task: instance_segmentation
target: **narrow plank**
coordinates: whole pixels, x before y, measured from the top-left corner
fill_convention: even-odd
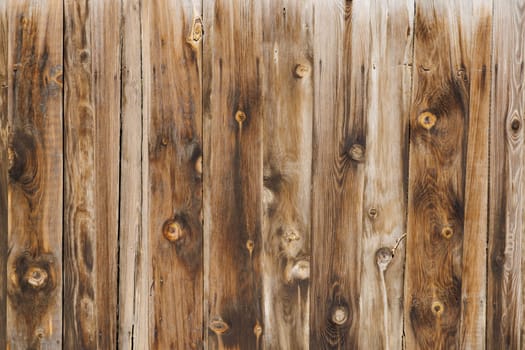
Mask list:
[[[261,261],[263,282],[264,324],[263,342],[266,349],[307,349],[309,345],[309,286],[310,264],[310,198],[312,143],[313,87],[312,62],[313,58],[313,3],[309,1],[302,2],[280,0],[263,2],[264,69],[266,73],[264,107],[264,188],[262,197],[264,208]]]
[[[486,219],[488,172],[488,129],[488,88],[487,67],[490,63],[490,41],[485,37],[489,34],[491,5],[490,1],[480,1],[473,4],[454,0],[421,2],[416,3],[415,27],[413,93],[410,117],[410,150],[408,228],[405,290],[406,348],[482,348],[485,323],[486,247]]]
[[[7,349],[48,349],[61,347],[62,337],[62,220],[63,157],[62,150],[62,94],[63,10],[61,1],[19,1],[7,1],[9,29],[8,40],[8,72],[9,166],[9,177],[8,194],[9,198],[7,274],[8,278],[7,335]]]
[[[407,192],[406,177],[408,173],[408,118],[410,109],[413,44],[413,29],[414,5],[413,1],[399,0],[386,3],[379,1],[370,1],[369,19],[366,25],[370,27],[370,32],[361,33],[357,26],[355,29],[364,42],[370,42],[370,52],[366,58],[369,69],[366,114],[366,148],[362,157],[365,165],[365,182],[363,200],[364,228],[361,236],[360,311],[363,316],[360,321],[359,336],[360,347],[374,349],[402,349],[403,325],[404,251],[401,239],[406,231],[406,205]],[[392,257],[392,248],[399,242],[395,255]]]
[[[117,344],[117,276],[119,168],[120,108],[120,5],[116,2],[66,0],[65,5],[65,53],[64,60],[66,73],[65,86],[65,133],[64,250],[64,310],[64,348],[115,349]]]
[[[7,88],[8,84],[8,33],[7,10],[7,5],[6,1],[1,1],[0,4],[0,348],[5,349],[7,345],[7,262],[8,240],[8,184],[9,180],[8,173],[9,169],[8,150],[8,121],[7,96],[8,92]]]
[[[514,349],[523,347],[523,336],[524,304],[523,300],[524,280],[522,273],[525,263],[522,240],[524,225],[524,176],[523,171],[524,155],[523,116],[525,112],[525,73],[523,69],[525,56],[525,2],[521,0],[514,0],[505,2],[495,1],[493,12],[493,28],[491,118],[490,166],[489,249],[487,329],[487,349],[499,348]]]
[[[470,87],[469,92],[467,144],[465,171],[465,201],[462,278],[461,315],[459,346],[462,349],[485,349],[487,290],[487,225],[488,205],[489,155],[490,86],[491,49],[492,45],[490,40],[492,27],[492,0],[481,0],[472,4],[467,13],[461,14],[459,22],[463,30],[472,30],[472,33],[462,33],[462,37],[471,40],[467,43],[470,59],[469,75]]]
[[[334,0],[315,4],[314,61],[315,102],[313,132],[312,197],[312,262],[310,336],[310,349],[358,349],[359,329],[362,319],[359,311],[360,287],[360,269],[361,239],[363,228],[363,200],[365,165],[363,161],[366,144],[366,117],[368,108],[369,54],[370,45],[366,38],[370,37],[370,10],[368,1],[352,1]]]
[[[147,248],[142,226],[142,150],[142,108],[141,15],[140,17],[141,0],[122,0],[122,31],[121,64],[122,74],[121,127],[120,184],[121,184],[119,218],[120,225],[119,230],[119,324],[118,331],[119,349],[146,349],[148,337],[147,304],[148,289],[147,284]]]
[[[235,1],[228,2],[206,2],[204,10],[205,26],[204,59],[205,57],[203,80],[208,86],[204,88],[205,156],[204,188],[205,200],[204,220],[205,226],[205,325],[209,328],[208,347],[214,349],[257,349],[261,347],[261,336],[265,331],[260,301],[262,297],[260,257],[263,243],[261,235],[262,225],[263,151],[262,147],[263,129],[263,81],[266,81],[261,46],[262,40],[261,1]]]
[[[202,33],[201,6],[199,1],[162,0],[153,2],[147,1],[142,4],[143,37],[148,39],[143,41],[144,107],[144,120],[148,142],[147,206],[149,246],[150,292],[149,329],[150,349],[185,349],[202,348],[202,277],[202,148],[201,41]]]

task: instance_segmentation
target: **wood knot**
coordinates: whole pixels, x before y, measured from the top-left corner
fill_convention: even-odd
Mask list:
[[[444,309],[444,305],[439,301],[434,301],[431,306],[432,312],[435,316],[439,316],[443,313]]]
[[[161,143],[163,146],[167,146],[169,142],[169,139],[166,137],[162,137],[161,142]]]
[[[291,242],[300,240],[301,237],[300,236],[298,233],[292,230],[285,232],[284,238],[287,243],[291,243]]]
[[[251,255],[253,251],[254,247],[254,241],[250,239],[248,240],[247,240],[246,244],[246,248],[247,248],[250,254]]]
[[[295,263],[296,264],[291,265],[291,267],[289,270],[288,274],[287,279],[289,283],[295,280],[305,280],[309,279],[310,273],[310,264],[308,260],[300,260]]]
[[[203,32],[202,21],[200,17],[196,17],[193,22],[192,39],[195,42],[199,42],[202,37]]]
[[[336,306],[332,311],[331,319],[333,323],[339,326],[341,326],[345,324],[348,319],[348,311],[346,307],[342,306]]]
[[[241,125],[247,118],[246,114],[242,111],[237,111],[235,115],[235,120]]]
[[[368,211],[368,215],[371,219],[375,219],[377,217],[378,213],[378,212],[377,208],[373,207],[371,207]]]
[[[175,219],[168,219],[163,225],[163,234],[166,239],[171,242],[176,242],[185,237],[187,233],[186,231],[185,225],[182,221]]]
[[[444,237],[446,239],[450,239],[452,236],[453,235],[453,231],[452,227],[448,226],[446,226],[442,228],[441,233],[442,237]]]
[[[217,335],[221,335],[227,332],[230,328],[228,324],[221,318],[220,317],[216,317],[210,321],[209,328]]]
[[[385,271],[387,268],[393,257],[392,249],[386,247],[382,247],[376,251],[376,263],[381,271]]]
[[[309,75],[310,71],[310,66],[305,64],[297,64],[295,67],[294,71],[294,75],[298,78],[303,78]]]
[[[519,132],[521,128],[521,123],[522,125],[520,118],[516,116],[515,115],[512,119],[510,124],[511,130],[515,133]]]
[[[365,158],[365,149],[362,145],[358,144],[353,144],[348,151],[348,154],[351,159],[357,162],[363,162]]]
[[[424,129],[429,130],[434,127],[435,123],[436,123],[437,119],[436,115],[428,111],[421,113],[418,117],[418,121],[419,123]]]
[[[194,166],[195,171],[199,174],[202,174],[202,156],[199,156],[196,160]]]
[[[32,266],[27,269],[27,270],[23,278],[26,283],[30,286],[35,289],[39,289],[43,287],[46,283],[48,278],[48,274],[46,270],[38,266]]]
[[[255,325],[253,330],[256,337],[259,338],[262,334],[263,330],[261,325],[260,324],[258,320]]]

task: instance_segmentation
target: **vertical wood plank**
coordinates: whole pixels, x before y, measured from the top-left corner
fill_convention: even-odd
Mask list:
[[[264,64],[266,74],[264,106],[264,168],[263,172],[264,180],[263,200],[264,210],[261,262],[263,279],[264,325],[263,342],[266,349],[307,349],[309,345],[309,288],[310,266],[310,198],[312,143],[313,87],[312,62],[313,58],[313,5],[310,1],[302,2],[281,0],[263,2]]]
[[[7,1],[9,27],[8,42],[9,56],[8,60],[9,78],[8,107],[9,129],[9,184],[8,189],[9,203],[8,272],[7,349],[61,348],[62,334],[62,184],[63,177],[62,132],[62,55],[63,48],[62,23],[62,3],[57,1],[28,1]]]
[[[487,38],[491,24],[490,19],[491,1],[480,1],[473,4],[452,0],[450,1],[416,2],[413,93],[411,114],[408,227],[405,294],[406,342],[407,348],[484,348],[482,336],[485,327],[486,245],[486,220],[488,172],[488,83],[487,68],[490,64],[490,42]]]
[[[9,179],[8,174],[9,169],[8,148],[8,111],[7,106],[8,88],[8,33],[7,10],[7,1],[0,1],[0,349],[5,349],[7,345],[7,265],[8,239],[8,183]]]
[[[149,244],[150,284],[150,349],[165,349],[172,348],[189,349],[202,347],[202,224],[201,220],[202,198],[202,141],[201,48],[202,26],[200,1],[185,1],[163,0],[154,2],[148,1],[142,4],[143,37],[144,77],[144,120],[147,125],[148,149],[147,207]]]
[[[524,312],[523,301],[524,280],[522,273],[525,263],[522,240],[524,228],[524,176],[523,172],[524,154],[523,118],[525,111],[525,73],[524,69],[525,51],[525,2],[521,0],[515,0],[506,2],[494,1],[493,20],[493,50],[491,112],[490,175],[489,240],[489,268],[487,324],[487,349],[499,348],[514,349],[523,347]]]
[[[142,111],[141,12],[141,0],[122,0],[122,43],[121,52],[122,68],[121,132],[120,179],[121,184],[119,218],[120,225],[119,230],[119,326],[118,331],[119,349],[147,348],[148,327],[147,316],[147,299],[149,291],[147,285],[147,242],[142,225],[142,132]]]
[[[366,118],[368,107],[369,55],[369,19],[369,1],[348,1],[335,0],[315,4],[314,61],[315,102],[313,132],[312,199],[312,257],[310,349],[325,349],[357,348],[361,321],[359,312],[361,235],[363,228],[364,157],[366,142]]]
[[[235,0],[228,2],[205,1],[204,14],[205,19],[204,66],[203,80],[208,86],[204,88],[204,99],[205,143],[204,180],[205,208],[204,212],[205,234],[205,308],[205,324],[209,329],[208,346],[213,349],[260,349],[264,327],[260,300],[262,296],[260,258],[262,247],[262,194],[263,180],[262,172],[263,158],[262,138],[263,132],[263,83],[265,76],[261,46],[262,39],[261,2]]]
[[[353,155],[361,157],[365,167],[365,182],[363,200],[363,232],[357,234],[361,237],[360,306],[359,311],[363,316],[360,321],[359,336],[359,346],[363,348],[378,349],[402,349],[403,323],[404,253],[402,238],[406,230],[406,202],[407,194],[406,177],[408,173],[408,118],[410,107],[410,101],[413,46],[413,17],[414,5],[413,1],[400,0],[385,2],[371,0],[367,25],[371,31],[362,33],[358,27],[353,28],[364,43],[369,43],[370,51],[364,58],[369,70],[366,95],[367,103],[364,116],[367,124],[366,133],[366,149],[355,148]],[[395,255],[392,257],[392,248],[399,242]]]
[[[64,59],[66,72],[65,101],[65,170],[64,227],[65,231],[64,272],[65,289],[64,306],[64,348],[115,349],[117,343],[118,219],[120,135],[120,4],[116,2],[66,0],[65,5],[65,55]]]

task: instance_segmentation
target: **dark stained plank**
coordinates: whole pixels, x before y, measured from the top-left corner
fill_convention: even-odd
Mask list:
[[[9,74],[8,108],[9,130],[9,222],[7,274],[8,278],[7,349],[48,349],[61,347],[62,337],[62,190],[63,186],[62,123],[62,92],[63,12],[62,3],[58,1],[11,1],[6,2],[9,26],[8,43],[9,51],[8,64]]]
[[[243,1],[235,0],[231,2],[207,1],[204,8],[205,30],[203,75],[204,89],[204,168],[205,296],[205,324],[208,328],[206,338],[210,349],[260,349],[265,327],[263,323],[261,299],[262,295],[260,258],[263,247],[261,232],[262,228],[263,148],[263,84],[265,77],[261,44],[262,40],[261,2],[255,0]]]
[[[7,5],[5,0],[0,3],[0,349],[5,349],[7,344],[7,287],[7,266],[8,232],[8,173],[9,169],[8,148],[8,121],[7,96],[8,92],[7,88],[8,72],[8,36]]]
[[[119,349],[146,349],[148,340],[147,298],[149,293],[147,276],[146,241],[142,224],[143,217],[142,168],[142,109],[141,12],[141,0],[122,0],[122,28],[121,67],[122,71],[121,80],[122,87],[121,112],[120,197],[119,220],[120,224],[119,231],[119,319],[118,331]]]
[[[524,149],[523,120],[525,109],[525,73],[524,69],[525,51],[525,2],[521,0],[505,1],[494,1],[493,18],[493,46],[491,111],[490,162],[489,251],[488,276],[487,330],[487,349],[516,349],[524,347],[524,306],[523,295],[525,279],[522,274],[525,267],[525,258],[523,241],[525,200]]]
[[[309,344],[309,286],[310,264],[310,198],[312,143],[313,87],[312,62],[313,56],[313,5],[310,1],[302,2],[281,0],[263,2],[264,64],[266,75],[265,83],[263,148],[264,152],[264,188],[262,197],[264,208],[261,257],[263,285],[264,321],[263,343],[265,349],[307,349]]]
[[[74,349],[115,349],[117,345],[117,290],[119,166],[120,112],[120,4],[116,2],[66,0],[65,5],[65,90],[64,109],[65,117],[64,130],[65,134],[64,253],[64,347]]]
[[[361,267],[360,274],[360,302],[359,347],[373,349],[401,349],[403,332],[404,242],[400,241],[406,231],[406,202],[407,194],[406,177],[408,173],[408,119],[410,108],[413,46],[413,1],[399,0],[386,3],[379,1],[370,1],[368,10],[365,3],[353,2],[353,10],[356,26],[352,29],[361,40],[370,45],[370,50],[365,57],[369,72],[366,91],[367,105],[364,116],[366,120],[366,145],[362,156],[365,168],[365,182],[363,200],[363,232],[356,237],[361,237],[360,250]],[[398,240],[399,244],[393,258],[391,250]],[[370,27],[370,32],[363,30],[363,26]],[[366,24],[361,25],[361,17]]]
[[[416,2],[415,27],[413,92],[410,120],[410,154],[408,224],[405,296],[405,329],[407,349],[483,348],[483,330],[485,326],[486,244],[486,220],[488,168],[487,138],[488,112],[487,98],[488,94],[487,69],[490,63],[490,41],[485,37],[489,34],[491,5],[489,1],[480,1],[473,4],[452,0]]]
[[[363,229],[363,195],[365,174],[366,120],[368,108],[368,86],[370,66],[369,42],[364,39],[370,37],[368,1],[347,2],[339,0],[333,0],[315,4],[314,51],[314,102],[312,185],[312,268],[310,313],[310,349],[354,349],[358,347],[359,329],[361,321],[359,312],[361,256],[360,239]]]
[[[201,50],[202,26],[200,1],[159,0],[142,2],[143,37],[148,39],[143,41],[144,109],[144,124],[148,141],[147,168],[147,206],[143,209],[147,218],[148,237],[149,291],[149,333],[151,349],[192,349],[202,348],[202,304],[203,300],[202,229],[201,213],[202,207],[202,139]]]

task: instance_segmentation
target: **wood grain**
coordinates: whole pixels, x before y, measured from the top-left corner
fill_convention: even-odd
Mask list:
[[[264,153],[263,173],[264,187],[262,199],[264,208],[261,261],[263,281],[264,325],[263,341],[265,349],[307,349],[309,345],[309,288],[310,266],[310,198],[312,143],[313,87],[312,62],[313,58],[313,5],[310,1],[300,2],[281,0],[263,2],[263,43],[265,80],[263,149]]]
[[[55,1],[6,1],[9,25],[8,44],[9,51],[8,66],[9,174],[8,194],[9,198],[7,274],[8,278],[7,335],[7,349],[33,349],[61,347],[62,337],[62,190],[63,170],[62,159],[62,54],[63,50],[62,3]]]
[[[205,25],[204,58],[204,120],[205,124],[204,181],[205,283],[205,324],[209,329],[208,346],[213,349],[260,349],[264,328],[261,301],[262,296],[260,259],[263,241],[261,235],[262,226],[263,150],[263,83],[266,79],[261,46],[263,40],[261,17],[261,2],[253,0],[247,1],[234,0],[230,2],[206,2],[204,10]]]
[[[142,222],[143,218],[142,165],[142,91],[141,0],[122,0],[122,10],[121,83],[122,84],[121,115],[120,191],[119,230],[119,311],[118,345],[119,349],[147,349],[148,335],[148,319],[142,315],[147,315],[148,281],[147,273],[148,269],[147,249]]]
[[[64,247],[64,310],[64,348],[113,349],[117,347],[117,272],[119,180],[120,94],[120,4],[114,2],[67,0],[65,4],[65,51],[64,62],[66,71],[65,88],[65,132]]]
[[[150,286],[150,325],[149,330],[150,348],[155,349],[179,348],[190,349],[202,347],[202,224],[201,220],[202,198],[202,141],[201,48],[202,26],[200,2],[189,0],[185,1],[164,0],[142,3],[143,34],[149,40],[143,41],[144,107],[144,120],[148,142],[147,206],[149,246]]]
[[[522,275],[525,264],[522,239],[524,228],[524,176],[523,172],[524,154],[523,118],[525,111],[525,73],[524,69],[525,49],[524,36],[525,38],[525,1],[514,0],[507,2],[494,1],[493,18],[492,82],[490,136],[490,172],[489,241],[487,335],[487,349],[499,348],[514,349],[523,348],[524,315],[523,286],[525,280]]]
[[[458,1],[431,1],[416,3],[413,93],[410,121],[410,160],[408,226],[405,297],[406,348],[483,348],[482,334],[484,327],[486,277],[483,272],[486,259],[486,218],[488,169],[487,138],[488,112],[487,98],[488,94],[487,67],[490,63],[490,41],[486,40],[490,26],[490,1],[478,2],[473,5]]]
[[[363,21],[368,21],[352,29],[364,43],[369,43],[369,52],[363,53],[363,61],[368,72],[366,85],[368,89],[363,92],[367,99],[364,114],[366,121],[366,149],[363,156],[365,182],[363,200],[363,231],[361,237],[360,306],[359,311],[363,316],[360,321],[359,330],[359,347],[374,349],[402,349],[403,321],[404,244],[401,240],[393,257],[391,250],[406,231],[406,208],[407,188],[405,180],[408,173],[408,119],[410,107],[413,45],[413,28],[414,6],[413,2],[404,0],[385,3],[378,1],[370,1],[366,10],[362,4],[353,3],[354,18],[364,17]],[[366,25],[370,31],[359,28]],[[357,11],[363,12],[358,17]]]
[[[359,312],[361,235],[363,230],[363,198],[365,167],[364,158],[366,151],[366,117],[368,108],[369,44],[363,39],[369,37],[369,10],[367,1],[348,2],[336,0],[315,4],[314,51],[314,96],[315,102],[313,132],[312,187],[312,268],[310,313],[310,349],[323,349],[358,348],[359,328],[361,317]]]
[[[5,349],[7,345],[7,264],[8,238],[8,188],[9,178],[8,173],[9,169],[8,150],[8,105],[7,101],[8,93],[8,36],[7,5],[5,0],[0,3],[0,349]]]

